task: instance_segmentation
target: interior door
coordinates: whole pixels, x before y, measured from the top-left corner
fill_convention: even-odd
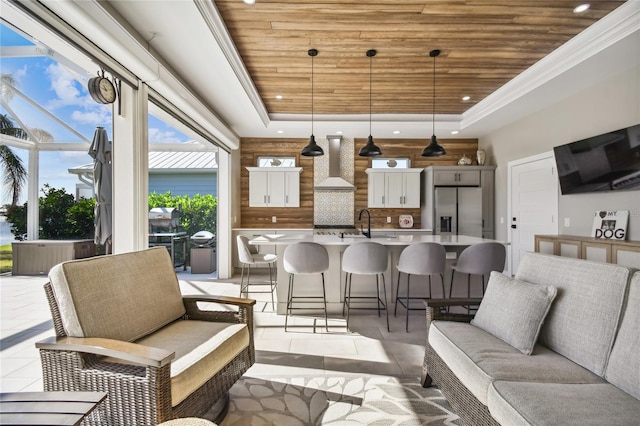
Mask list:
[[[510,191],[509,196],[509,213],[510,227],[509,231],[510,251],[510,274],[515,274],[521,257],[524,253],[534,251],[534,234],[557,234],[558,230],[557,216],[558,212],[558,182],[554,157],[552,152],[515,161],[508,163]]]

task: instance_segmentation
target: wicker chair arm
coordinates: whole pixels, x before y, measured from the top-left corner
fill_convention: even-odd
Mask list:
[[[451,299],[433,299],[425,300],[424,302],[426,307],[440,308],[456,306],[479,305],[483,298],[453,298]]]
[[[455,299],[448,299],[428,300],[424,301],[426,309],[426,325],[428,331],[432,321],[438,320],[462,322],[470,322],[473,318],[475,314],[455,313],[450,313],[447,308],[453,306],[460,306],[479,305],[482,299],[480,298],[457,298]]]
[[[256,301],[252,299],[240,298],[232,297],[228,296],[206,295],[183,295],[183,302],[187,303],[201,302],[218,303],[246,307],[255,305]]]
[[[175,353],[162,349],[151,347],[129,342],[103,338],[52,337],[35,343],[38,349],[61,351],[77,352],[111,357],[138,364],[148,367],[161,367],[170,363],[175,357]]]
[[[253,307],[257,301],[250,299],[245,299],[223,296],[199,295],[184,295],[183,301],[186,311],[186,318],[195,320],[229,322],[253,324]],[[198,306],[198,302],[222,304],[232,306],[238,306],[238,310],[216,309],[217,310],[202,309]]]

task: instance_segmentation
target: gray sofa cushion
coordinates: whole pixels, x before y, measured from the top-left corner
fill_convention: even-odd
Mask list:
[[[491,273],[485,294],[475,316],[471,323],[508,343],[523,353],[529,355],[532,351],[537,339],[542,324],[556,295],[556,289],[551,286],[545,286],[533,284],[510,278],[499,272],[491,272]]]
[[[50,270],[49,277],[55,297],[60,308],[63,326],[68,336],[77,337],[98,337],[129,341],[133,341],[158,329],[184,315],[185,311],[180,290],[173,263],[165,247],[155,247],[145,250],[121,254],[95,257],[65,262],[55,266]]]
[[[540,333],[539,342],[554,351],[568,358],[599,375],[603,375],[618,326],[631,269],[611,264],[606,264],[526,252],[520,262],[515,278],[527,282],[557,287],[558,293]]]
[[[548,426],[567,425],[598,425],[637,425],[640,418],[640,402],[623,391],[608,383],[596,384],[558,384],[496,381],[489,387],[488,400],[488,407],[491,414],[500,424],[513,426],[528,425]]]
[[[640,272],[636,272],[633,276],[629,287],[626,305],[618,334],[610,355],[609,362],[606,369],[605,378],[611,383],[627,392],[636,398],[640,399]]]
[[[428,342],[434,350],[460,380],[473,394],[481,402],[486,405],[488,388],[492,381],[499,379],[556,383],[604,383],[602,378],[562,356],[540,345],[536,345],[531,355],[525,355],[504,341],[470,324],[445,321],[433,321],[429,329]]]

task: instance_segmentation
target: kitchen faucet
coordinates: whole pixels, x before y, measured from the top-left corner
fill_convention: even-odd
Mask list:
[[[365,232],[362,228],[362,223],[360,223],[360,227],[361,233],[370,239],[371,237],[371,219],[370,212],[366,209],[361,209],[358,216],[358,221],[361,221],[363,212],[366,212],[368,217],[367,224],[367,231]]]

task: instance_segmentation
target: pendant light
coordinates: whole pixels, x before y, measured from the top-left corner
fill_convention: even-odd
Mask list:
[[[313,133],[314,115],[314,72],[313,74],[314,66],[314,57],[317,56],[318,52],[316,49],[309,49],[308,54],[311,58],[312,62],[311,67],[312,72],[311,73],[311,124],[312,130],[308,145],[303,148],[300,155],[311,157],[320,156],[324,155],[323,149],[316,143],[315,138]]]
[[[376,55],[377,51],[373,49],[371,49],[366,52],[366,54],[370,59],[370,100],[369,104],[370,110],[370,134],[367,141],[366,145],[361,148],[359,152],[359,156],[368,157],[372,157],[377,156],[382,154],[381,150],[374,144],[373,138],[371,134],[372,110],[372,58]]]
[[[435,65],[435,58],[440,55],[440,50],[432,50],[429,54],[429,56],[434,58],[433,73],[433,107],[432,111],[433,115],[432,125],[433,127],[433,131],[430,144],[423,150],[421,156],[426,157],[438,156],[445,155],[446,151],[437,141],[435,134],[435,105],[436,93],[435,78],[436,74]]]

